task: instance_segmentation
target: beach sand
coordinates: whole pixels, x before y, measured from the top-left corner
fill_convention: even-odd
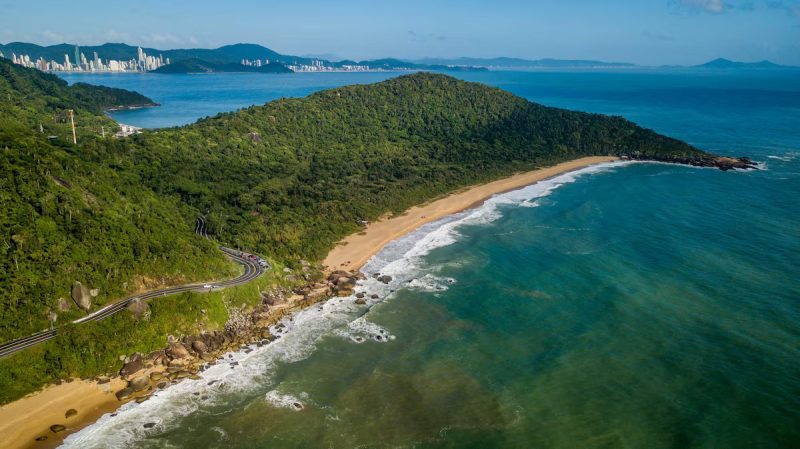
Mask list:
[[[598,156],[581,158],[544,168],[522,173],[485,184],[471,187],[423,205],[413,207],[400,216],[382,219],[368,225],[362,232],[348,236],[331,251],[323,262],[330,270],[358,270],[388,243],[428,223],[467,209],[478,206],[493,195],[518,189],[555,176],[596,164],[618,160],[618,158],[610,156]]]
[[[57,447],[67,435],[93,422],[103,415],[116,409],[121,404],[113,393],[127,385],[123,380],[116,378],[105,384],[98,384],[92,381],[73,380],[73,382],[49,386],[41,391],[0,407],[0,445],[5,449],[45,448]],[[57,433],[52,432],[49,427],[56,424],[64,425],[67,430]],[[69,409],[75,409],[77,414],[68,418],[64,416]],[[47,436],[47,440],[39,442],[34,439],[41,436]]]
[[[0,407],[0,446],[4,449],[53,448],[58,446],[65,437],[94,422],[105,413],[112,412],[121,405],[113,393],[125,387],[126,383],[118,377],[107,384],[77,380],[59,385],[49,386],[41,391]],[[552,177],[592,165],[617,160],[614,156],[598,157],[587,157],[516,175],[486,184],[470,187],[420,206],[413,207],[402,215],[385,219],[369,224],[363,232],[349,236],[329,253],[324,262],[330,269],[358,270],[388,243],[416,229],[424,224],[479,205],[493,195],[521,188]],[[66,430],[55,434],[48,428],[55,424],[65,425]],[[77,415],[65,419],[65,412],[70,409],[77,409]],[[40,442],[34,440],[40,436],[48,436],[47,440]]]

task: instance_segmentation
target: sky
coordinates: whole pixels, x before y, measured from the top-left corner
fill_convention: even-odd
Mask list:
[[[588,59],[646,64],[697,64],[719,57],[747,61],[767,60],[800,66],[800,0],[493,0],[489,1],[467,0],[292,0],[288,1],[254,0],[125,0],[74,0],[70,1],[0,0],[0,43],[19,41],[47,45],[66,42],[82,45],[119,42],[163,49],[196,47],[209,48],[238,42],[257,43],[284,54],[357,59],[392,57],[411,59],[426,57],[498,57]]]

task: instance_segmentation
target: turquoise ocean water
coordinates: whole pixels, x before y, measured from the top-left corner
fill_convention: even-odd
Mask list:
[[[800,448],[800,72],[617,72],[499,72],[460,74],[463,78],[498,86],[543,104],[618,115],[717,153],[750,156],[762,166],[762,171],[730,172],[648,163],[611,164],[574,173],[494,198],[481,207],[427,226],[390,245],[364,269],[393,275],[391,286],[367,280],[360,288],[381,295],[366,307],[353,305],[352,299],[334,299],[288,319],[279,341],[246,354],[233,354],[237,367],[221,364],[204,373],[202,380],[182,383],[141,404],[129,404],[67,440],[65,447],[208,448],[688,448]],[[119,113],[119,121],[146,126],[171,126],[221,111],[343,84],[376,81],[396,74],[319,74],[313,75],[73,76],[68,79],[135,89],[163,103],[162,108]]]

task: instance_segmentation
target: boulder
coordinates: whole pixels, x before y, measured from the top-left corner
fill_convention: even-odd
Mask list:
[[[385,284],[389,284],[392,280],[392,277],[388,275],[382,275],[377,278],[377,280]]]
[[[347,272],[342,270],[338,270],[333,272],[327,277],[328,281],[333,281],[338,279],[341,277],[349,277],[350,273]]]
[[[126,307],[129,312],[133,314],[133,315],[137,320],[142,318],[150,309],[149,305],[144,301],[137,298],[129,303],[127,307]]]
[[[61,297],[57,299],[57,309],[62,312],[67,311],[71,308],[71,304],[69,300],[63,297]]]
[[[362,297],[355,299],[355,304],[364,305],[366,304],[366,300]]]
[[[337,287],[336,294],[339,297],[345,297],[350,296],[354,293],[352,289],[338,289]]]
[[[55,433],[57,433],[66,430],[66,428],[64,425],[58,424],[54,424],[49,427],[52,432]]]
[[[126,387],[116,392],[115,395],[119,401],[123,401],[129,399],[135,392],[132,388],[128,387]]]
[[[71,297],[78,307],[88,312],[91,307],[91,296],[89,291],[80,281],[75,281],[72,287],[71,292]]]
[[[198,354],[202,354],[208,352],[208,348],[206,344],[201,340],[195,340],[192,344],[192,350],[193,348]]]
[[[100,291],[99,289],[91,289],[90,291],[89,289],[90,296],[93,297],[93,298],[98,296]]]
[[[128,383],[128,387],[138,392],[147,389],[149,386],[149,377],[143,375],[134,378]]]
[[[65,418],[69,418],[76,415],[78,413],[76,409],[70,409],[65,412]]]
[[[153,422],[150,422],[148,423],[143,424],[143,427],[147,429],[154,427],[157,424]]]
[[[38,436],[40,437],[35,438],[35,441],[40,441],[38,442],[45,441],[48,439],[48,436],[44,435],[42,436]]]
[[[360,292],[356,294],[356,298],[359,298],[360,299],[365,297],[365,293],[361,292]]]
[[[159,350],[149,353],[145,358],[150,361],[153,365],[166,365],[168,362],[166,354],[164,350]]]
[[[135,355],[131,357],[129,361],[125,363],[119,373],[122,377],[126,377],[131,375],[143,369],[144,367],[143,360],[139,354],[135,354]]]
[[[166,353],[170,358],[175,359],[179,359],[187,357],[190,355],[188,350],[179,342],[175,342],[177,343],[172,343],[166,351]]]

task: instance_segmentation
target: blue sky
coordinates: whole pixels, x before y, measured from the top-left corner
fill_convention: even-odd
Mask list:
[[[382,57],[468,56],[481,57],[506,56],[529,58],[576,58],[656,64],[694,64],[718,57],[745,60],[769,59],[780,63],[800,65],[800,0],[526,0],[427,0],[386,1],[344,0],[299,0],[285,1],[225,0],[166,1],[144,0],[113,1],[77,0],[70,1],[0,0],[0,42],[25,41],[46,44],[66,42],[87,45],[112,41],[159,48],[212,47],[235,42],[259,43],[285,54],[334,56],[360,59]]]

